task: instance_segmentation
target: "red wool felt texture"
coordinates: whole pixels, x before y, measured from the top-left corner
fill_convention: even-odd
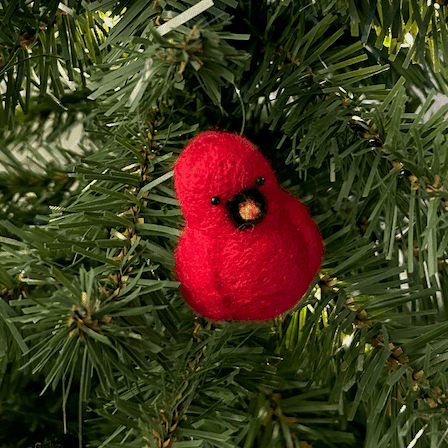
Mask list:
[[[191,140],[180,155],[174,166],[174,187],[186,222],[175,251],[176,275],[181,284],[180,289],[183,298],[196,312],[213,321],[235,320],[246,321],[261,321],[273,318],[290,309],[300,301],[312,282],[322,262],[323,242],[317,227],[303,204],[280,187],[269,162],[248,139],[237,134],[218,131],[205,131]],[[233,210],[238,215],[239,204],[244,204],[248,200],[253,201],[264,210],[261,221],[234,221],[229,204],[243,197]],[[211,203],[214,196],[219,198],[218,205]]]

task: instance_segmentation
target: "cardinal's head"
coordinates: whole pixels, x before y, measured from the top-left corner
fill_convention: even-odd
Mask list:
[[[249,140],[237,134],[218,131],[205,131],[191,140],[180,155],[174,167],[174,183],[177,197],[187,225],[197,230],[214,231],[224,236],[230,231],[245,232],[261,226],[276,210],[276,195],[280,188],[274,173],[268,161]]]

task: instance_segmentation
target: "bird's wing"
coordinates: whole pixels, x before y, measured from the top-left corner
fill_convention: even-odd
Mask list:
[[[303,203],[282,189],[281,194],[283,205],[291,220],[301,233],[303,238],[307,241],[310,272],[312,276],[316,275],[321,264],[324,250],[322,238],[319,231],[308,210]]]

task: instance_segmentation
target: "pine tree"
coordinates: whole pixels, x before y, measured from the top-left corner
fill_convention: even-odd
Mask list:
[[[217,0],[200,3],[204,10],[179,24],[182,13],[199,3],[195,0],[117,0],[28,2],[11,0],[0,3],[0,134],[0,446],[6,448],[44,446],[188,448],[448,447],[448,324],[447,209],[448,144],[445,118],[448,106],[438,101],[447,95],[448,8],[443,1],[305,0]],[[240,132],[255,142],[272,164],[281,185],[305,202],[325,239],[325,259],[318,278],[297,308],[276,319],[264,323],[210,322],[192,312],[181,298],[172,255],[184,223],[173,187],[173,165],[189,138],[210,127]],[[64,144],[70,136],[78,141],[77,147]]]

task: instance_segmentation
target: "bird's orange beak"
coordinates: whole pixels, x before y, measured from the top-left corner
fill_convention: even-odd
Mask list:
[[[239,207],[239,213],[242,218],[246,220],[251,220],[256,219],[259,215],[260,217],[261,212],[260,208],[257,206],[254,200],[248,200],[248,201],[241,203]]]
[[[225,206],[229,213],[229,217],[238,230],[249,229],[253,229],[255,225],[262,222],[267,213],[267,201],[262,192],[256,188],[248,188],[237,192],[232,198],[227,201]]]

